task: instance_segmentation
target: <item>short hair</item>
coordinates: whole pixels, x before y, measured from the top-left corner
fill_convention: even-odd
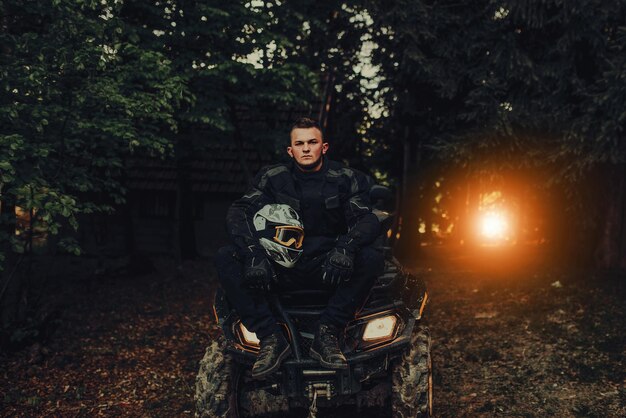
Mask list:
[[[295,121],[292,125],[289,132],[291,133],[294,129],[302,129],[315,128],[319,130],[322,134],[323,137],[323,132],[321,127],[319,123],[315,120],[307,117],[301,117],[296,120]]]

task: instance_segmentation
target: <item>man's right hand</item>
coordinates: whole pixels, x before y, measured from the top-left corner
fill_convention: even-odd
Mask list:
[[[254,291],[269,292],[273,278],[275,273],[274,272],[271,263],[265,255],[265,251],[255,248],[249,248],[249,251],[246,257],[244,268],[244,276],[243,285],[247,288]]]

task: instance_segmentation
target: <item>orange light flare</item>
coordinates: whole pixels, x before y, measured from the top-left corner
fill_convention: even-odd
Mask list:
[[[511,226],[508,214],[503,210],[499,210],[491,209],[479,215],[479,234],[482,239],[490,243],[495,243],[507,240],[510,238]]]

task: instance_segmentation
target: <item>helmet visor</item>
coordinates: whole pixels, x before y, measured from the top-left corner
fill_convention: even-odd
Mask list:
[[[276,226],[275,228],[276,232],[274,237],[274,241],[280,244],[290,248],[301,249],[304,236],[304,232],[302,228],[297,226]]]

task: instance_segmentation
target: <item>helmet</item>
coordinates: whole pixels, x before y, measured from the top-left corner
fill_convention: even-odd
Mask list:
[[[299,216],[296,211],[286,204],[267,204],[254,215],[253,223],[259,237],[259,241],[267,253],[269,257],[282,266],[289,268],[293,267],[300,256],[302,252],[302,244],[304,237],[304,231]]]

